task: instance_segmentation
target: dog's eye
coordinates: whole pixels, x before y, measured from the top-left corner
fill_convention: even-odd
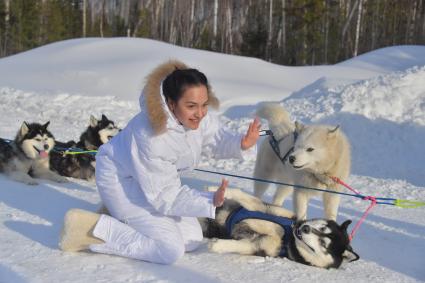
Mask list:
[[[39,142],[42,140],[39,138],[34,139]]]
[[[308,148],[307,147],[307,152],[311,152],[314,151],[314,148],[310,148],[312,147]]]

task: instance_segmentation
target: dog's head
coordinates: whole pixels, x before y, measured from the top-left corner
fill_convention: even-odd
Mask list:
[[[50,122],[48,122],[43,125],[37,123],[33,123],[29,124],[24,121],[16,136],[15,141],[20,147],[28,158],[33,159],[43,158],[47,158],[49,153],[53,148],[55,144],[54,137],[47,129]]]
[[[293,233],[295,240],[295,245],[300,256],[311,265],[326,268],[337,268],[344,262],[351,262],[359,259],[359,256],[355,253],[350,245],[349,237],[347,232],[347,228],[352,220],[348,220],[339,226],[335,221],[323,219],[314,219],[298,222],[293,229]]]
[[[299,170],[305,170],[314,173],[322,173],[320,171],[326,171],[329,167],[334,165],[335,161],[338,156],[342,142],[341,141],[344,137],[340,130],[339,126],[333,127],[321,125],[315,125],[305,126],[299,123],[296,123],[296,127],[297,139],[294,145],[293,152],[288,156],[288,160],[294,169]]]
[[[89,130],[93,132],[93,133],[97,133],[102,144],[106,143],[120,131],[121,130],[117,127],[116,127],[113,121],[108,119],[105,115],[102,114],[102,119],[98,120],[92,115],[91,114],[90,121]]]

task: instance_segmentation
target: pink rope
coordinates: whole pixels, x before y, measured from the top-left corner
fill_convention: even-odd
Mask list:
[[[372,196],[366,196],[362,198],[364,199],[362,200],[370,200],[371,204],[369,206],[363,214],[359,221],[357,222],[350,235],[349,236],[349,240],[351,241],[362,223],[363,223],[370,211],[377,203],[376,197]],[[362,196],[362,195],[359,191],[352,188],[347,184],[343,182],[343,181],[336,177],[329,177],[337,183],[341,184],[342,185],[351,191],[357,194]]]
[[[362,224],[366,217],[369,213],[372,208],[376,205],[376,201],[375,197],[371,196],[368,196],[363,199],[365,200],[371,200],[371,203],[367,209],[363,214],[360,220],[357,222],[350,235],[349,238],[350,242],[352,240],[355,234],[359,228],[361,224]]]

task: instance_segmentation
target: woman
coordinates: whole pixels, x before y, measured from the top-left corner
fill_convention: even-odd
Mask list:
[[[118,255],[156,263],[171,264],[181,257],[185,251],[192,251],[202,242],[202,231],[196,217],[215,218],[215,208],[222,205],[227,184],[225,179],[216,193],[204,192],[182,185],[179,176],[182,171],[193,169],[200,160],[202,149],[209,145],[217,157],[242,158],[246,155],[255,153],[255,145],[259,136],[259,123],[256,118],[250,125],[246,135],[232,134],[221,128],[217,119],[207,112],[209,106],[218,106],[218,102],[212,93],[205,75],[194,69],[190,69],[179,61],[171,61],[157,67],[148,77],[146,85],[140,98],[141,112],[132,119],[125,128],[108,143],[101,147],[96,158],[96,181],[100,196],[111,216],[96,214],[80,210],[72,210],[67,213],[60,246],[63,250],[74,251],[89,248],[91,251]]]

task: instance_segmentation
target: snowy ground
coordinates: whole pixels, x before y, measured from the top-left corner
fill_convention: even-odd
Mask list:
[[[290,112],[293,118],[308,123],[340,124],[352,143],[353,153],[353,171],[348,183],[367,195],[425,201],[425,148],[422,144],[425,135],[425,46],[403,46],[381,49],[332,66],[298,67],[279,66],[255,59],[182,48],[149,40],[123,39],[92,39],[64,41],[0,60],[0,137],[12,139],[23,121],[42,122],[51,121],[49,128],[59,140],[77,139],[88,123],[91,113],[99,118],[102,112],[123,127],[132,116],[139,111],[137,102],[143,79],[154,66],[170,58],[177,58],[205,72],[222,104],[222,120],[230,127],[243,132],[253,115],[256,104],[265,101],[281,101]],[[164,266],[112,256],[87,253],[64,253],[57,248],[58,236],[66,210],[77,207],[94,210],[99,206],[99,198],[94,184],[74,179],[65,185],[44,181],[34,187],[14,182],[0,174],[0,282],[266,282],[425,282],[425,208],[405,209],[384,205],[377,206],[368,217],[351,243],[361,259],[338,270],[325,270],[305,266],[282,259],[208,253],[205,243],[197,252],[187,254],[173,266]],[[205,156],[199,167],[251,176],[254,161],[212,160]],[[343,197],[338,222],[348,219],[357,221],[369,203],[358,199]],[[219,183],[220,176],[194,172],[184,176],[184,182],[197,188]],[[309,215],[316,218],[322,215],[321,200],[312,200],[309,209]],[[252,192],[252,182],[240,179],[230,179],[231,185]]]

